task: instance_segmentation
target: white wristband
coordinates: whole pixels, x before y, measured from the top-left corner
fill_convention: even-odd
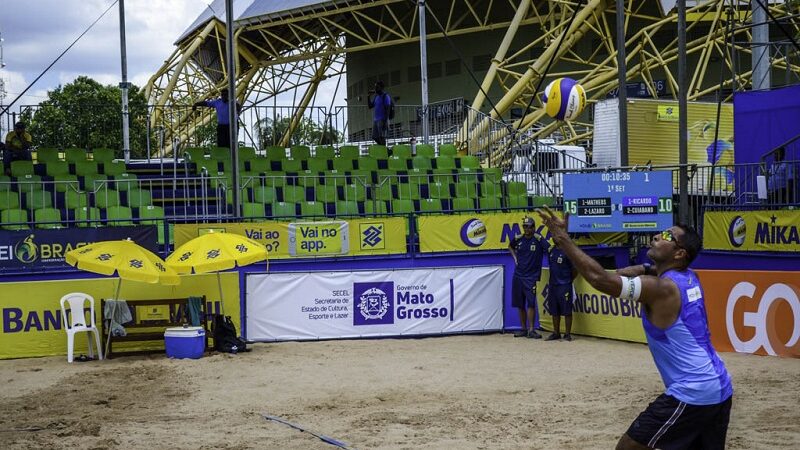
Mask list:
[[[623,299],[629,300],[638,301],[641,293],[642,287],[642,283],[640,277],[628,278],[630,277],[620,276],[622,284],[620,295],[619,293],[618,298]]]

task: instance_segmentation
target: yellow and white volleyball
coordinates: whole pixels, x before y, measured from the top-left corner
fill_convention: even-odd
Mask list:
[[[464,244],[470,247],[478,247],[484,243],[486,239],[487,231],[485,225],[481,220],[472,218],[465,223],[464,224],[461,229],[461,237]]]
[[[544,99],[546,113],[551,117],[559,120],[570,121],[576,119],[582,112],[586,104],[586,93],[582,86],[573,79],[564,77],[557,79],[548,84],[544,92]]]
[[[740,216],[736,216],[731,222],[728,232],[729,236],[729,240],[734,247],[738,247],[742,246],[745,240],[746,234],[746,224],[744,219]]]

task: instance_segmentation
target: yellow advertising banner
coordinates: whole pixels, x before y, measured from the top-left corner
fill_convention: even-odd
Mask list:
[[[742,251],[759,251],[796,252],[800,251],[800,210],[765,210],[758,211],[708,212],[704,213],[703,240],[703,247],[707,249]]]
[[[0,298],[0,311],[2,315],[2,328],[0,332],[0,359],[62,355],[67,356],[67,341],[59,302],[62,296],[74,292],[87,293],[95,299],[95,313],[98,329],[102,320],[101,299],[113,298],[119,280],[113,278],[31,282],[13,282],[3,283],[3,294]],[[122,280],[120,298],[129,301],[129,305],[135,305],[135,300],[171,299],[205,296],[208,313],[220,312],[221,308],[219,296],[220,290],[216,274],[183,275],[181,285],[165,286]],[[231,316],[240,334],[239,273],[221,273],[220,278],[224,295],[224,313]],[[115,351],[134,350],[163,349],[163,342],[130,342],[114,344]],[[87,354],[87,340],[81,332],[75,339],[74,355]]]
[[[420,246],[421,252],[442,252],[488,250],[506,249],[514,236],[522,234],[521,222],[524,217],[532,217],[536,222],[536,232],[549,240],[549,232],[545,226],[541,224],[538,215],[534,212],[514,212],[508,213],[461,215],[422,216],[418,218]],[[579,245],[611,245],[624,242],[627,238],[627,233],[584,233],[575,236],[575,242]]]
[[[589,285],[580,275],[574,282],[575,296],[573,302],[573,315],[572,332],[576,334],[643,343],[646,341],[641,321],[643,310],[641,304],[617,298],[600,292]],[[545,268],[537,285],[537,292],[541,293],[538,299],[537,304],[541,326],[548,330],[553,330],[552,316],[546,305],[547,285],[550,270]],[[564,332],[564,321],[562,317],[561,324],[561,332]]]
[[[406,219],[399,217],[380,217],[376,218],[339,220],[312,222],[290,222],[268,221],[248,223],[198,224],[176,224],[175,229],[175,238],[177,247],[200,235],[209,231],[235,233],[263,243],[268,250],[270,259],[286,259],[296,257],[323,257],[398,254],[406,254]]]

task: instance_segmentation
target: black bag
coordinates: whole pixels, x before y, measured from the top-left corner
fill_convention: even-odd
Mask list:
[[[247,351],[246,342],[238,337],[235,327],[230,316],[225,316],[217,314],[213,317],[212,330],[215,350],[220,352],[231,353],[237,353]]]

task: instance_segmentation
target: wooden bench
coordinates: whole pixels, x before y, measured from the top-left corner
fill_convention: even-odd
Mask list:
[[[133,321],[122,325],[127,332],[127,336],[111,336],[107,351],[106,358],[110,358],[113,352],[113,343],[128,342],[159,341],[164,342],[164,331],[171,327],[180,327],[192,321],[189,312],[189,303],[188,298],[171,299],[126,300],[127,304],[131,311]],[[168,306],[168,319],[159,319],[153,320],[137,317],[137,309],[141,306]],[[201,325],[205,331],[205,348],[208,349],[209,332],[206,317],[206,299],[204,295],[201,299],[201,307],[200,311]],[[119,351],[126,354],[162,352],[165,350],[137,350],[135,351]],[[101,334],[107,340],[109,332],[106,328],[106,318],[102,317]],[[101,299],[101,312],[105,311],[106,299]],[[161,328],[161,331],[152,331],[153,328]],[[148,331],[138,331],[136,330],[149,329]]]

